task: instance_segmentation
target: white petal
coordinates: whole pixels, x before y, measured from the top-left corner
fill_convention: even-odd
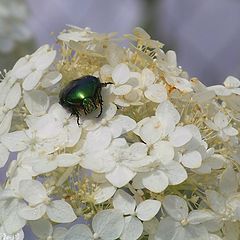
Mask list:
[[[41,53],[36,55],[31,58],[31,62],[33,62],[36,69],[40,70],[44,70],[50,66],[54,60],[56,56],[56,51],[54,50],[49,50],[51,51]]]
[[[87,225],[83,224],[77,224],[73,226],[67,231],[67,232],[64,238],[64,240],[93,240],[93,235],[91,231]]]
[[[67,153],[65,154],[61,154],[57,156],[56,161],[58,161],[58,166],[61,167],[70,167],[75,165],[79,163],[81,159],[77,156],[73,154],[69,154]]]
[[[29,62],[26,58],[27,57],[24,57],[20,59],[19,60],[15,65],[12,71],[13,76],[17,78],[18,79],[22,79],[26,77],[26,76],[32,72],[32,63]]]
[[[168,179],[165,173],[161,171],[151,171],[153,172],[145,173],[144,172],[144,176],[142,180],[143,185],[148,189],[153,192],[157,193],[161,192],[166,189],[166,188],[168,185]]]
[[[145,143],[149,144],[149,145],[154,143],[157,141],[163,136],[164,128],[161,124],[161,122],[155,117],[151,117],[148,121],[144,123],[142,127],[140,128],[139,133],[139,134],[141,138]]]
[[[214,123],[217,124],[215,125],[221,129],[226,128],[229,122],[229,121],[227,117],[224,113],[220,112],[219,112],[215,115],[214,119]]]
[[[10,204],[16,206],[8,206],[9,214],[6,215],[4,220],[3,225],[4,229],[10,234],[13,234],[17,232],[26,224],[26,220],[20,217],[17,212],[18,206],[19,208],[17,201],[15,201]]]
[[[58,165],[57,161],[51,161],[41,160],[43,161],[39,161],[36,165],[33,166],[33,170],[38,174],[47,173],[52,171],[56,169]]]
[[[175,87],[181,91],[184,92],[191,92],[192,90],[191,83],[187,79],[180,77],[176,77],[169,76],[165,78],[168,84],[169,84]]]
[[[167,176],[169,181],[169,184],[174,185],[180,184],[181,183],[186,180],[188,176],[186,171],[183,166],[179,163],[174,161],[172,161],[165,166],[164,167],[164,172]]]
[[[155,236],[154,240],[186,240],[185,234],[185,230],[179,223],[179,222],[174,221],[172,218],[168,217],[161,220]],[[188,240],[190,240],[189,238]]]
[[[5,101],[5,104],[8,109],[12,109],[15,108],[19,101],[21,97],[21,88],[19,83],[16,83],[10,90]]]
[[[191,151],[193,152],[188,152],[181,157],[180,160],[183,165],[188,168],[198,168],[200,167],[202,162],[202,158],[201,154],[197,151]]]
[[[24,90],[29,91],[35,88],[40,80],[42,76],[42,71],[39,71],[37,70],[33,72],[28,75],[24,80],[22,86]]]
[[[67,223],[72,222],[77,218],[70,204],[69,204],[63,200],[56,200],[52,202],[51,203],[51,204],[47,206],[47,214],[50,220],[54,222],[61,223]]]
[[[7,113],[2,120],[2,122],[0,124],[0,136],[4,134],[9,132],[11,125],[12,120],[13,112],[12,110],[8,111]]]
[[[109,120],[108,121],[110,120],[116,115],[117,109],[116,105],[112,103],[108,104],[108,105],[104,107],[104,110],[102,116],[100,117],[101,121],[103,119]]]
[[[96,129],[98,130],[88,132],[84,145],[85,151],[90,152],[100,151],[105,148],[108,147],[111,142],[112,138],[112,136],[109,128],[107,127],[102,127],[100,128]]]
[[[153,72],[149,69],[148,68],[144,68],[142,71],[141,76],[143,82],[145,86],[149,86],[155,82],[155,76]]]
[[[20,216],[25,219],[28,220],[35,220],[39,219],[45,214],[46,210],[46,205],[42,204],[38,205],[36,207],[32,207],[28,206],[22,207],[18,211],[19,216]]]
[[[1,139],[2,143],[12,152],[16,152],[21,151],[27,148],[27,144],[28,138],[25,133],[24,131],[16,131],[4,135]]]
[[[218,213],[224,213],[226,208],[226,201],[224,197],[219,193],[215,191],[211,190],[206,190],[206,194],[208,203],[209,205],[212,210]]]
[[[45,92],[38,90],[31,90],[33,91],[25,92],[24,93],[24,97],[23,95],[24,102],[27,108],[30,113],[36,116],[39,116],[45,113],[49,106],[49,98]]]
[[[216,219],[217,215],[212,212],[212,211],[205,209],[201,210],[194,210],[190,212],[188,218],[187,218],[190,224],[198,224],[208,221]]]
[[[51,71],[49,72],[42,77],[41,82],[42,87],[46,88],[51,86],[59,82],[62,78],[62,74],[57,71]]]
[[[229,76],[225,79],[224,83],[225,87],[230,88],[236,88],[240,87],[240,80],[233,76]]]
[[[167,92],[165,88],[162,84],[152,84],[154,85],[150,85],[144,93],[145,97],[154,102],[159,103],[160,103],[166,100],[167,98]]]
[[[169,215],[174,219],[178,221],[180,221],[186,218],[187,218],[188,214],[188,208],[187,204],[185,200],[175,195],[167,195],[162,203],[164,208],[168,215]]]
[[[144,231],[145,231],[150,235],[155,235],[156,232],[159,225],[159,222],[157,218],[155,217],[149,221],[144,221],[143,223]]]
[[[236,193],[238,188],[238,179],[236,173],[231,166],[228,166],[223,172],[220,179],[219,186],[221,193],[225,195],[227,197],[234,193]]]
[[[34,205],[35,204],[41,203],[43,201],[47,199],[47,195],[46,190],[42,184],[39,181],[35,180],[22,180],[19,185],[19,192],[24,199],[26,201],[29,203]]]
[[[159,141],[154,144],[152,150],[151,148],[150,153],[151,157],[152,155],[157,158],[157,160],[164,164],[168,164],[169,162],[173,160],[174,156],[174,149],[170,143],[166,141]]]
[[[134,160],[140,159],[146,156],[148,151],[148,149],[147,145],[141,142],[136,142],[132,144],[131,145],[129,148],[129,158],[132,158]]]
[[[32,232],[39,238],[45,239],[50,236],[51,236],[53,232],[53,228],[52,225],[49,220],[45,219],[41,219],[34,221],[30,221],[29,223],[31,227]]]
[[[177,57],[175,51],[171,50],[169,50],[168,52],[167,50],[166,56],[166,60],[168,64],[172,67],[177,67]]]
[[[97,204],[102,203],[111,198],[114,194],[116,190],[116,188],[109,183],[103,183],[99,185],[94,193],[94,197],[95,201]]]
[[[114,69],[112,73],[112,77],[113,81],[117,84],[123,84],[127,82],[130,76],[130,71],[127,65],[122,63],[122,64],[117,65]]]
[[[170,135],[169,139],[171,143],[174,147],[179,147],[184,145],[190,141],[192,137],[192,135],[190,131],[186,128],[182,127],[177,127],[175,131]]]
[[[238,135],[238,130],[232,127],[227,127],[223,129],[223,132],[228,136],[234,136]]]
[[[180,115],[176,108],[174,106],[170,101],[167,100],[159,104],[156,110],[156,116],[159,117],[159,118],[164,116],[164,117],[168,119],[168,118],[173,120],[176,125],[180,120]]]
[[[119,189],[114,196],[113,200],[113,204],[114,208],[119,210],[124,214],[133,214],[136,206],[136,202],[134,198],[130,195],[124,191],[120,189]]]
[[[124,218],[124,222],[125,222],[123,231],[120,237],[121,240],[138,240],[141,235],[143,231],[143,225],[140,220],[139,221],[136,217],[130,216],[128,216]]]
[[[134,129],[136,126],[136,122],[131,118],[127,116],[121,115],[119,115],[115,117],[114,118],[110,123],[109,121],[109,126],[111,130],[112,134],[114,138],[118,137],[123,134]]]
[[[120,85],[122,86],[114,87],[112,91],[115,95],[121,95],[119,96],[124,95],[125,95],[129,93],[130,93],[131,89],[132,91],[132,86],[128,85]]]
[[[208,90],[212,90],[214,91],[216,95],[221,96],[228,96],[232,94],[231,90],[221,85],[214,85],[216,86],[212,86],[208,87]]]
[[[99,237],[103,239],[110,240],[117,239],[120,235],[122,232],[124,225],[124,219],[122,213],[118,210],[110,209],[108,210],[104,210],[96,214],[93,219],[92,223],[92,227],[94,231]]]
[[[10,154],[8,150],[4,145],[0,143],[0,168],[4,167],[9,157],[9,153]]]
[[[106,179],[116,187],[120,188],[124,186],[131,180],[132,180],[136,173],[135,173],[131,170],[123,165],[117,165],[113,170],[105,175]]]
[[[137,206],[136,210],[137,216],[140,220],[144,221],[148,221],[152,219],[158,212],[159,211],[161,206],[161,202],[156,200],[152,200],[150,199],[142,202]]]
[[[53,235],[52,233],[53,240],[64,240],[64,238],[67,232],[67,229],[63,227],[56,227],[54,230]]]

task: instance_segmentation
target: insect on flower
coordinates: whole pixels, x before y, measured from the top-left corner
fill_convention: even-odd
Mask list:
[[[103,108],[102,109],[103,102],[101,93],[102,87],[106,87],[108,84],[112,84],[111,82],[101,83],[99,78],[89,75],[87,75],[75,80],[73,80],[66,85],[61,91],[59,95],[59,103],[73,115],[77,116],[77,122],[80,126],[79,119],[82,114],[86,115],[96,110],[100,106],[100,112],[97,117],[101,116]]]

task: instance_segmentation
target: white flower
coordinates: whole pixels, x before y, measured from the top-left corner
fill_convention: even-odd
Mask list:
[[[177,127],[174,132],[169,135],[169,140],[171,144],[175,147],[176,154],[175,159],[182,163],[185,167],[190,168],[198,168],[201,166],[202,160],[205,156],[207,147],[205,142],[201,139],[201,135],[198,128],[194,125],[187,125],[183,127]]]
[[[90,131],[87,135],[85,143],[85,147],[91,151],[92,151],[92,146],[94,143],[95,147],[95,152],[98,148],[103,148],[108,146],[112,139],[121,136],[121,135],[134,129],[136,125],[135,121],[129,117],[128,116],[120,115],[121,114],[116,115],[117,109],[116,105],[112,104],[108,104],[110,105],[103,108],[105,109],[103,113],[100,118],[96,119],[85,120],[84,123],[85,127],[83,128]]]
[[[93,218],[92,224],[93,234],[92,232],[88,226],[83,224],[77,224],[70,228],[67,232],[65,236],[64,240],[77,240],[75,239],[88,240],[100,239],[105,240],[113,240],[119,238],[122,232],[124,225],[124,219],[120,211],[114,209],[110,209],[108,210],[104,210],[96,214]]]
[[[208,87],[208,90],[212,90],[214,91],[216,95],[221,96],[230,96],[231,94],[235,94],[240,95],[240,82],[237,78],[232,76],[228,76],[225,80],[224,82],[224,86],[220,85],[216,85]]]
[[[56,72],[55,70],[50,70],[49,72],[48,68],[50,67],[54,60],[56,56],[56,50],[52,50],[49,46],[50,45],[45,45],[41,47],[36,51],[36,52],[29,56],[29,55],[26,56],[19,59],[11,71],[11,75],[17,79],[23,80],[22,86],[24,90],[29,91],[35,88],[39,83],[39,82],[43,81],[43,86],[46,87],[53,85],[58,82],[61,78],[61,74]]]
[[[169,184],[174,185],[178,184],[184,181],[187,177],[187,173],[183,167],[177,161],[173,161],[174,155],[174,150],[170,143],[166,141],[159,141],[152,145],[150,149],[149,155],[151,156],[151,161],[148,165],[143,168],[142,173],[138,173],[137,176],[133,179],[133,183],[135,188],[146,188],[153,192],[161,192],[166,189]]]
[[[143,231],[143,225],[141,221],[148,221],[152,219],[158,212],[161,206],[161,202],[156,200],[146,200],[142,202],[136,206],[136,202],[134,198],[133,197],[122,190],[118,190],[114,196],[113,200],[113,204],[114,208],[120,210],[125,217],[124,218],[125,222],[123,231],[120,237],[120,239],[125,240],[133,240],[138,239],[141,235]]]
[[[118,138],[113,140],[109,147],[104,149],[100,149],[96,152],[93,151],[86,154],[83,160],[80,164],[83,167],[94,171],[98,173],[104,173],[107,180],[113,185],[117,187],[121,187],[127,184],[136,174],[136,169],[146,164],[147,164],[147,148],[145,144],[138,142],[134,143],[129,147],[125,139],[121,138]]]
[[[219,192],[218,192],[214,190],[207,190],[206,192],[208,203],[210,207],[218,216],[219,220],[232,219],[240,220],[240,195],[237,191],[238,187],[238,183],[237,176],[235,172],[231,166],[230,166],[224,170],[221,176],[219,184]]]
[[[202,223],[210,220],[215,219],[215,214],[209,210],[194,210],[188,213],[188,207],[186,201],[179,197],[174,195],[169,195],[163,200],[163,205],[164,209],[169,216],[162,219],[160,222],[155,238],[157,240],[169,240],[176,239],[181,240],[208,239],[208,232]]]
[[[219,137],[222,138],[223,141],[225,141],[229,140],[230,137],[235,136],[238,134],[238,130],[232,127],[229,123],[230,121],[228,117],[223,113],[219,111],[214,117],[213,121],[209,120],[204,121],[209,128],[214,130],[217,131]]]
[[[158,141],[159,140],[164,138],[169,134],[175,129],[175,125],[179,122],[180,118],[180,116],[178,112],[174,107],[171,102],[167,101],[166,101],[158,105],[155,114],[155,116],[145,118],[138,122],[138,128],[134,130],[135,133],[140,136],[143,141],[147,144],[150,145]]]
[[[144,68],[141,73],[140,77],[139,78],[139,87],[143,92],[146,98],[154,102],[159,103],[160,103],[166,100],[167,98],[167,92],[164,86],[160,83],[155,83],[155,76],[153,72],[149,69],[148,68]]]
[[[26,204],[19,209],[18,208],[18,213],[23,219],[30,220],[36,220],[41,218],[46,212],[50,220],[54,222],[63,223],[72,222],[77,218],[72,208],[68,203],[63,200],[52,200],[48,197],[47,192],[43,185],[39,182],[35,180],[21,180],[19,187],[19,193],[28,204]]]
[[[158,59],[159,59],[158,63],[158,67],[163,70],[165,77],[166,82],[171,86],[178,89],[183,92],[192,92],[192,87],[190,81],[187,80],[183,73],[182,69],[179,67],[177,67],[177,59],[176,54],[174,51],[170,50],[165,54],[162,50],[158,52]]]

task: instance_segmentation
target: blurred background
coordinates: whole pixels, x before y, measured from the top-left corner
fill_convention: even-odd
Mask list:
[[[59,32],[65,28],[65,24],[71,24],[83,27],[87,26],[98,32],[108,32],[115,31],[120,34],[129,33],[136,26],[140,26],[147,30],[153,38],[165,43],[167,49],[174,49],[177,53],[178,59],[178,63],[189,72],[190,76],[197,76],[207,85],[222,83],[225,78],[230,74],[239,78],[240,74],[240,0],[203,0],[199,1],[187,0],[123,0],[119,1],[115,0],[43,0],[39,1],[33,0],[0,0],[0,70],[5,68],[9,70],[19,57],[32,52],[42,44],[55,42],[55,37]]]

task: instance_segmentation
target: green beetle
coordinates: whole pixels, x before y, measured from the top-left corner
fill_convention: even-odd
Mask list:
[[[102,87],[106,87],[108,84],[112,84],[111,82],[101,83],[99,78],[89,75],[80,78],[72,81],[67,84],[61,91],[59,95],[59,103],[73,115],[77,116],[77,122],[80,126],[79,120],[81,115],[83,114],[87,115],[95,110],[100,106],[100,112],[97,117],[101,116],[103,108],[102,109],[103,102],[101,94]]]

